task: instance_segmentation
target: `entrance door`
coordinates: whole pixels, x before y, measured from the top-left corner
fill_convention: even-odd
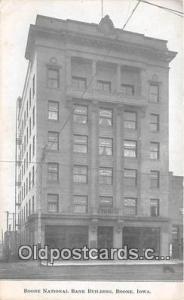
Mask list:
[[[109,227],[101,226],[99,227],[98,228],[98,249],[105,248],[113,248],[113,227]]]

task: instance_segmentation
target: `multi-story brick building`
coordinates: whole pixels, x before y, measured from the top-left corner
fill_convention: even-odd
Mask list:
[[[18,221],[21,243],[40,243],[62,248],[86,245],[90,247],[121,247],[126,244],[130,247],[146,248],[154,247],[162,256],[168,254],[171,235],[168,211],[169,188],[168,119],[168,85],[169,63],[177,53],[167,50],[167,41],[153,38],[115,28],[107,15],[97,25],[70,20],[62,20],[38,15],[35,25],[30,26],[25,56],[29,64],[22,97],[18,99],[17,138],[17,161],[17,203]]]

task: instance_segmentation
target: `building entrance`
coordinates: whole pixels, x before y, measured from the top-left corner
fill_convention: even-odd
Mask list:
[[[105,248],[113,248],[113,227],[109,227],[101,226],[99,227],[98,228],[98,232],[97,230],[98,237],[97,241],[98,249]]]

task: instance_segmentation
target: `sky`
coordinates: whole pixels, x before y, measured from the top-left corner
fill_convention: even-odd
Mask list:
[[[36,19],[37,14],[64,19],[70,19],[93,23],[99,23],[102,16],[101,0],[4,0],[0,0],[0,7],[0,75],[0,150],[0,230],[5,230],[6,222],[6,216],[5,211],[13,212],[14,208],[14,167],[15,153],[15,115],[16,99],[22,95],[23,87],[27,69],[28,62],[25,58],[25,48],[30,24],[34,24]],[[125,28],[126,30],[143,34],[152,37],[168,40],[168,46],[169,50],[178,52],[177,56],[170,64],[169,89],[170,98],[169,96],[170,106],[169,117],[170,121],[169,126],[170,137],[169,147],[170,159],[169,163],[170,169],[176,175],[184,175],[184,162],[182,148],[184,151],[184,141],[183,137],[184,121],[183,115],[184,107],[182,88],[182,84],[183,68],[181,67],[183,62],[182,51],[182,26],[183,18],[175,15],[167,11],[141,2]],[[113,22],[115,27],[122,28],[133,9],[137,3],[137,0],[103,0],[103,11],[104,15],[108,14]],[[182,0],[147,0],[151,3],[182,11]]]

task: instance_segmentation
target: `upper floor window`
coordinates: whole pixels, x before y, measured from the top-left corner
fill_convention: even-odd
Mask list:
[[[158,142],[151,142],[150,145],[150,158],[154,160],[158,160],[160,155],[160,149],[159,151],[160,146]]]
[[[97,80],[97,89],[101,91],[110,93],[111,91],[111,82],[109,81]]]
[[[133,140],[124,140],[124,156],[126,157],[130,157],[132,158],[137,157],[137,142]]]
[[[137,127],[137,113],[135,112],[129,111],[125,111],[124,114],[124,128],[129,129],[135,130]]]
[[[54,68],[53,66],[52,68],[48,68],[48,87],[51,88],[58,88],[59,86],[59,69]]]
[[[48,104],[48,119],[51,120],[58,121],[59,119],[59,103],[54,101],[49,101]]]
[[[35,125],[35,105],[33,108],[32,118],[33,128]]]
[[[86,124],[87,122],[87,106],[79,105],[74,105],[73,117],[73,121],[76,123],[81,124]]]
[[[59,195],[57,194],[48,194],[47,197],[47,204],[48,212],[53,213],[57,213],[59,209]]]
[[[87,177],[88,173],[88,169],[87,166],[75,165],[73,168],[73,182],[76,183],[87,183],[88,178]]]
[[[160,173],[159,171],[151,170],[150,177],[151,175],[150,182],[150,187],[153,188],[159,188],[160,182]]]
[[[150,215],[154,217],[157,216],[159,216],[159,199],[151,199],[150,202]]]
[[[136,186],[137,184],[137,170],[133,169],[124,169],[124,184],[130,186]]]
[[[126,84],[121,84],[121,90],[124,95],[129,96],[133,96],[135,92],[134,85]]]
[[[130,198],[126,197],[128,198],[124,198],[124,215],[136,215],[137,213],[137,199],[135,198]]]
[[[99,184],[103,184],[112,185],[113,178],[112,169],[113,168],[101,167],[99,170]]]
[[[100,206],[101,207],[112,207],[113,205],[113,197],[111,196],[101,196],[99,197],[100,203],[99,202]]]
[[[87,82],[86,78],[76,76],[72,76],[72,86],[76,89],[82,90],[86,88],[87,84]]]
[[[31,136],[31,124],[32,126],[31,122],[31,118],[30,116],[29,123],[29,136]]]
[[[33,157],[35,154],[35,136],[33,136],[33,148],[32,146]]]
[[[100,155],[104,155],[111,156],[112,154],[112,148],[113,142],[112,138],[99,138],[99,153]]]
[[[100,109],[99,112],[99,125],[106,127],[111,127],[112,125],[112,110],[108,109]]]
[[[31,107],[31,89],[30,87],[29,94],[29,110]]]
[[[159,131],[159,115],[157,114],[150,114],[150,129],[152,132],[156,132]]]
[[[59,177],[59,164],[57,163],[48,163],[48,180],[54,182],[58,181]]]
[[[87,136],[83,135],[74,135],[73,138],[73,150],[74,152],[83,153],[87,153],[88,144],[88,140]]]
[[[53,132],[49,131],[48,134],[48,146],[49,150],[53,150],[58,151],[59,149],[59,133],[57,132]]]
[[[81,195],[76,195],[74,196],[73,197],[73,211],[76,213],[86,213],[88,210],[88,200],[87,196]]]
[[[159,84],[155,83],[150,83],[149,92],[149,98],[150,102],[156,103],[159,102]]]
[[[33,98],[35,94],[35,74],[33,77]]]

